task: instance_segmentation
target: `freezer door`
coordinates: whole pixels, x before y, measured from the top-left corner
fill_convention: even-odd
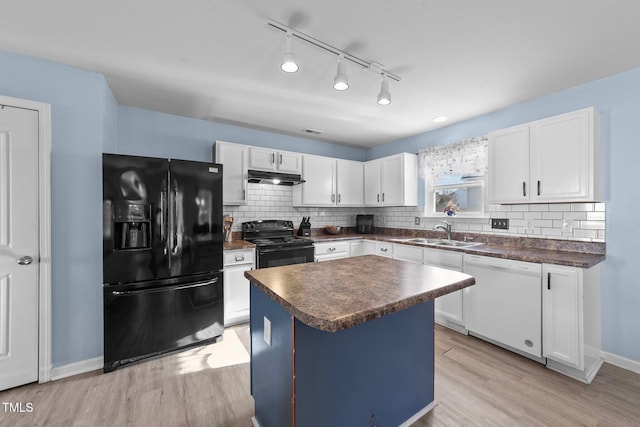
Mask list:
[[[223,224],[222,201],[222,165],[170,159],[169,207],[170,217],[169,248],[171,273],[175,277],[214,271],[223,271]]]
[[[222,273],[161,281],[103,287],[104,307],[104,371],[109,372],[120,366],[163,354],[197,345],[215,342],[221,338],[224,329],[223,316],[223,277]]]
[[[108,154],[103,155],[103,283],[125,283],[170,277],[169,256],[166,242],[168,235],[168,218],[166,207],[168,200],[167,188],[168,172],[168,161],[164,159]],[[74,232],[73,224],[69,224],[68,232]]]

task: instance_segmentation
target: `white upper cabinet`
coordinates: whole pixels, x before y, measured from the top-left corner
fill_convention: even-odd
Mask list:
[[[271,171],[278,171],[286,173],[290,173],[301,174],[301,161],[302,155],[298,153],[283,151],[254,147],[249,147],[249,169],[253,169]]]
[[[292,197],[294,206],[363,206],[363,163],[311,155],[302,155],[302,178],[305,182],[294,187]]]
[[[220,141],[216,141],[214,151],[214,162],[223,164],[223,205],[244,205],[247,203],[246,194],[246,187],[248,176],[247,174],[248,146]]]
[[[417,156],[407,153],[400,153],[395,155],[366,162],[364,166],[364,184],[365,206],[417,206]]]
[[[292,196],[294,205],[319,206],[335,206],[336,202],[335,183],[335,159],[326,157],[309,155],[304,155],[302,159],[302,178],[305,182],[293,187]]]
[[[529,125],[522,125],[493,132],[489,135],[488,166],[490,191],[490,203],[508,203],[519,202],[524,203],[529,201],[530,188],[528,188],[529,180],[529,147],[530,143],[529,130]]]
[[[336,179],[337,197],[336,204],[339,206],[362,206],[364,202],[364,164],[360,162],[336,159]]]
[[[489,133],[489,193],[490,203],[539,203],[599,201],[601,197],[600,120],[599,114],[593,107]]]

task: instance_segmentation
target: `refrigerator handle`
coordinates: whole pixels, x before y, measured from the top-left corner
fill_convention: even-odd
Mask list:
[[[161,241],[163,248],[163,252],[166,256],[168,252],[167,246],[166,225],[166,220],[165,216],[167,212],[167,207],[166,194],[163,190],[160,194],[160,231]]]
[[[172,226],[172,233],[173,237],[172,246],[172,254],[177,255],[179,250],[178,239],[177,206],[178,191],[177,186],[173,190],[173,195],[172,199],[173,204],[172,209],[172,219],[173,217]]]

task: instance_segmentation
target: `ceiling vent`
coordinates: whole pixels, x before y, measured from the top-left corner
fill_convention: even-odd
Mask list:
[[[321,135],[323,133],[322,131],[308,128],[304,130],[304,134],[305,133],[316,135]]]

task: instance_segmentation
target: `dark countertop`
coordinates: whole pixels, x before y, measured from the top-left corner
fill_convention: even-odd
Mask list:
[[[336,235],[313,235],[309,238],[317,243],[334,241],[364,239],[436,249],[453,251],[485,256],[539,263],[545,263],[583,268],[589,268],[598,264],[606,259],[606,255],[602,254],[579,252],[568,250],[562,250],[563,244],[572,244],[572,242],[548,239],[534,239],[539,242],[548,242],[549,249],[533,247],[529,247],[525,244],[517,245],[484,244],[465,248],[455,248],[421,244],[401,240],[409,238],[405,235],[377,234],[340,234]],[[525,239],[510,239],[509,242],[517,244]]]
[[[333,332],[352,327],[380,317],[436,298],[474,284],[475,280],[472,276],[454,271],[372,255],[368,255],[316,263],[307,263],[246,271],[244,276],[295,317],[309,326],[326,331]]]
[[[239,240],[235,239],[230,242],[226,241],[225,241],[223,245],[223,250],[227,251],[228,250],[254,249],[255,249],[255,244],[249,242],[244,240]]]

